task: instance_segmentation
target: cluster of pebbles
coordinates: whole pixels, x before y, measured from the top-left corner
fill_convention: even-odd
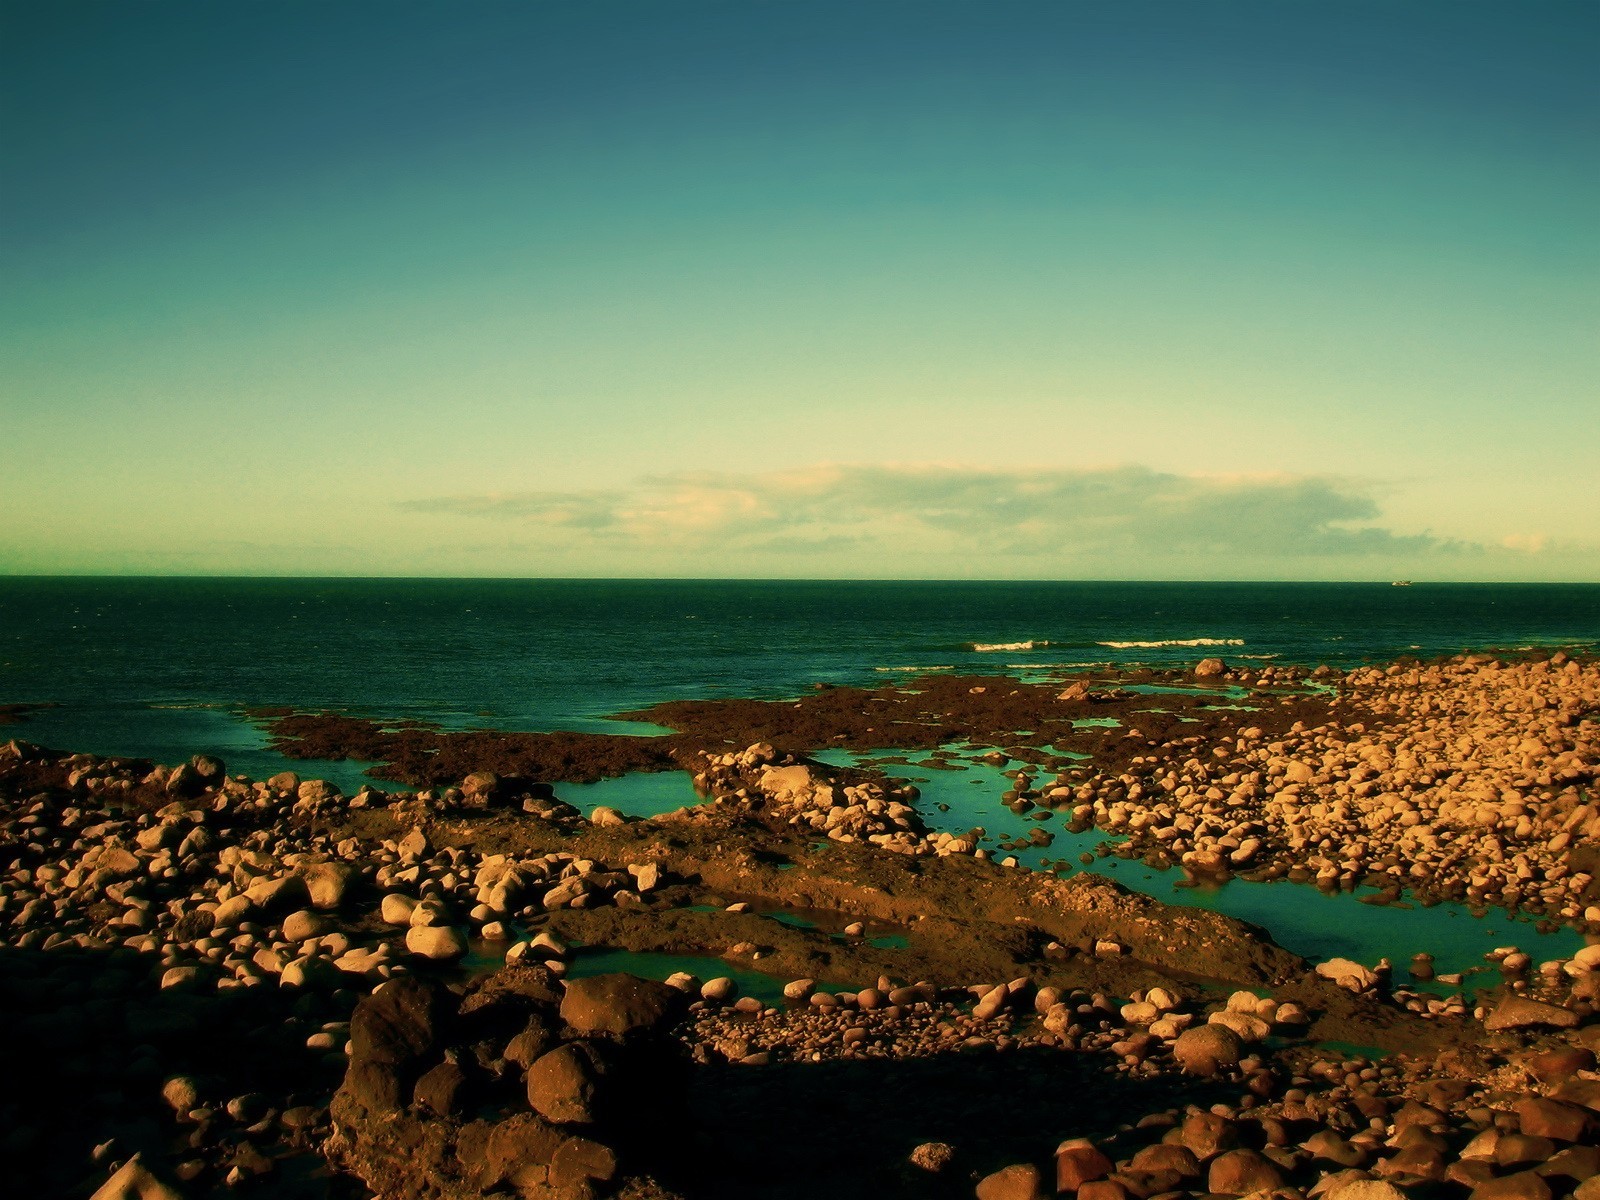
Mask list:
[[[1582,663],[1559,652],[1548,659],[1508,663],[1477,655],[1431,666],[1362,668],[1341,677],[1324,674],[1323,685],[1338,687],[1327,722],[1269,736],[1247,718],[1225,736],[1174,738],[1133,756],[1114,774],[1088,766],[1070,769],[1038,785],[1024,772],[1012,800],[1068,811],[1076,828],[1096,827],[1126,839],[1122,853],[1140,854],[1161,865],[1181,864],[1197,874],[1304,879],[1330,889],[1370,883],[1398,896],[1400,890],[1600,925],[1600,892],[1593,857],[1572,855],[1600,838],[1600,799],[1593,792],[1600,765],[1600,663]]]

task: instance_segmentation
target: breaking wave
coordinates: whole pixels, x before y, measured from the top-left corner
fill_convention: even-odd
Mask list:
[[[1025,651],[1048,647],[1051,643],[1046,640],[1031,640],[1026,641],[1003,643],[972,643],[970,649],[975,652],[1002,652]]]
[[[1231,638],[1202,638],[1141,641],[1102,641],[1095,644],[1117,649],[1141,649],[1175,647],[1233,646],[1242,646],[1246,644],[1243,639]]]

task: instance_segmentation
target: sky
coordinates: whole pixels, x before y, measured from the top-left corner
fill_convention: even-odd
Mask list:
[[[1600,6],[1589,2],[1133,0],[507,2],[502,1],[0,2],[0,573],[562,576],[1600,580],[1600,71]]]

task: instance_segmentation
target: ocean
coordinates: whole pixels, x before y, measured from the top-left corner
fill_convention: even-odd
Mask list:
[[[1444,585],[1228,583],[56,578],[0,577],[0,704],[45,704],[10,734],[57,747],[176,761],[204,749],[253,774],[289,765],[270,753],[245,708],[263,706],[345,711],[384,720],[419,719],[452,728],[655,732],[605,718],[675,697],[795,695],[818,683],[880,685],[927,668],[1040,675],[1086,663],[1185,665],[1209,654],[1244,661],[1346,666],[1404,655],[1435,656],[1470,650],[1600,642],[1600,585]]]
[[[658,701],[686,697],[799,695],[817,683],[883,685],[931,668],[1040,677],[1087,663],[1186,665],[1211,655],[1239,661],[1338,666],[1479,650],[1600,645],[1600,586],[1172,583],[554,581],[0,578],[0,704],[45,704],[0,733],[56,747],[177,762],[204,750],[257,779],[287,768],[355,790],[368,780],[363,763],[287,760],[272,752],[249,707],[345,711],[382,720],[418,719],[449,726],[660,734],[659,726],[607,719]],[[1476,921],[1458,904],[1427,910],[1375,908],[1353,894],[1324,895],[1308,885],[1231,883],[1220,889],[1185,888],[1180,875],[1111,857],[1086,867],[1170,903],[1219,909],[1270,928],[1280,944],[1313,958],[1345,953],[1369,962],[1430,948],[1445,971],[1471,967],[1491,945],[1518,944],[1545,957],[1570,955],[1583,941],[1573,929],[1543,934],[1502,914]],[[1002,836],[1028,825],[1000,804],[1009,779],[977,760],[955,773],[906,772],[947,808],[926,807],[930,826],[963,831],[980,822]],[[670,772],[558,787],[557,794],[585,810],[603,803],[643,816],[695,801],[686,774]]]

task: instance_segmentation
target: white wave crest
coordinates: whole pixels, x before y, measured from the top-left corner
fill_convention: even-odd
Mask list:
[[[1022,642],[1000,643],[973,643],[970,648],[975,652],[1002,652],[1025,651],[1048,647],[1051,642],[1044,640],[1031,640]]]
[[[872,669],[878,672],[918,672],[948,670],[954,670],[954,665],[931,665],[927,666],[877,666]]]
[[[1243,639],[1229,638],[1192,638],[1188,639],[1154,640],[1150,641],[1102,641],[1095,644],[1117,649],[1220,646],[1241,646],[1246,644]]]

